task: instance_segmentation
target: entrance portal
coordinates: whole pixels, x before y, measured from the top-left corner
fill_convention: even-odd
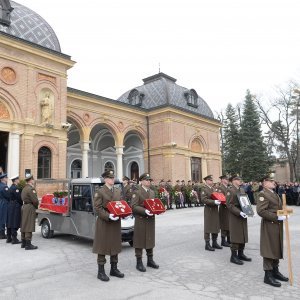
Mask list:
[[[0,166],[2,167],[3,171],[3,172],[7,172],[7,163],[8,145],[8,141],[9,133],[7,132],[0,131]]]

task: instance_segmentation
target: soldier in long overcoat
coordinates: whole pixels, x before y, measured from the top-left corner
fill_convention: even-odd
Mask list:
[[[5,227],[7,226],[8,208],[8,203],[10,198],[10,194],[9,189],[7,185],[7,179],[8,181],[7,174],[3,172],[0,176],[0,239],[5,239],[8,237],[5,233]]]
[[[23,203],[21,196],[21,194],[22,190],[18,187],[19,181],[19,176],[17,175],[10,178],[11,182],[12,180],[12,184],[10,187],[10,200],[8,206],[8,212],[7,233],[7,243],[18,244],[21,242],[17,239],[17,232],[20,227],[21,223],[21,210]]]
[[[32,242],[32,232],[35,232],[36,210],[38,207],[39,203],[36,191],[34,187],[34,179],[32,174],[28,174],[25,179],[27,184],[22,191],[21,196],[23,203],[24,203],[22,207],[21,214],[21,237],[22,241],[21,248],[25,248],[25,250],[33,250],[39,247],[32,245],[31,240]]]
[[[216,249],[222,249],[222,247],[217,243],[217,239],[220,228],[218,208],[221,202],[218,200],[211,200],[211,194],[216,191],[213,186],[213,180],[212,175],[209,175],[204,178],[205,184],[201,192],[201,199],[205,206],[204,211],[204,230],[205,250],[212,251]],[[210,234],[212,237],[212,247],[210,244]]]
[[[282,275],[279,271],[279,259],[283,259],[283,221],[287,218],[284,216],[277,216],[277,211],[282,209],[282,202],[279,196],[274,191],[276,185],[274,179],[269,176],[265,176],[262,180],[263,184],[263,189],[258,196],[257,207],[256,207],[258,215],[262,217],[261,224],[260,249],[260,253],[263,258],[263,268],[265,272],[264,282],[273,286],[280,287],[282,284],[275,279],[283,281],[288,281],[288,278]]]
[[[123,176],[123,187],[124,199],[126,202],[130,204],[132,196],[133,191],[132,186],[131,186],[129,177],[125,176]]]
[[[100,175],[104,178],[105,184],[101,189],[97,190],[94,196],[94,209],[97,217],[95,229],[95,235],[93,245],[93,253],[97,254],[98,273],[97,278],[103,281],[109,281],[109,277],[106,275],[104,267],[106,260],[105,255],[110,255],[110,262],[111,266],[110,275],[120,278],[124,278],[124,274],[119,271],[117,267],[118,261],[118,255],[121,251],[121,221],[119,217],[112,214],[108,211],[107,206],[109,202],[121,200],[121,190],[114,188],[114,180],[115,176],[113,170],[109,170]]]
[[[135,217],[135,221],[133,242],[133,246],[135,249],[135,254],[137,261],[136,269],[144,273],[146,270],[142,261],[142,255],[143,249],[146,249],[147,257],[147,266],[153,268],[158,269],[159,265],[156,264],[153,259],[153,249],[155,246],[155,216],[148,210],[144,206],[144,200],[151,199],[155,197],[154,192],[150,188],[151,176],[147,173],[145,173],[140,176],[139,180],[141,184],[140,189],[134,192],[132,198],[132,210]]]
[[[221,203],[219,207],[219,217],[220,221],[221,237],[221,241],[222,239],[221,245],[226,247],[230,247],[230,241],[229,226],[229,222],[228,211],[226,203]],[[228,177],[227,175],[223,175],[219,177],[221,181],[219,187],[219,191],[224,194],[225,198],[226,197],[228,186]],[[227,242],[226,240],[227,237]]]
[[[231,246],[231,256],[230,261],[235,264],[242,265],[244,261],[251,261],[251,258],[248,258],[244,253],[245,244],[248,242],[248,235],[247,216],[242,210],[239,201],[239,196],[242,194],[246,194],[244,190],[240,187],[242,178],[237,175],[233,175],[228,180],[232,183],[232,187],[227,191],[226,201],[229,214],[229,226]]]

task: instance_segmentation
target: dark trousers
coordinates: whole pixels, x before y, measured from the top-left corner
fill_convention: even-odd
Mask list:
[[[32,232],[21,232],[21,239],[23,240],[27,240],[31,241],[32,239]]]
[[[230,230],[221,230],[221,236],[224,237],[229,237],[230,236],[229,231]]]
[[[205,241],[210,241],[210,233],[204,233],[204,237]],[[216,233],[211,233],[212,239],[212,240],[216,240],[218,236],[218,234]]]
[[[138,258],[142,258],[143,250],[144,249],[139,248],[135,248],[135,256]],[[151,249],[146,249],[147,256],[153,256],[153,248]]]
[[[278,267],[279,265],[279,260],[277,259],[272,259],[263,257],[263,267],[264,271],[274,270],[273,269],[274,267]]]
[[[105,265],[106,261],[105,255],[99,254],[98,253],[97,260],[97,264],[101,265]],[[111,255],[110,258],[110,263],[118,263],[118,255]]]
[[[17,234],[18,228],[7,228],[7,236],[10,237],[17,237]]]
[[[231,250],[237,251],[238,250],[244,250],[245,246],[245,244],[237,243],[231,243]]]

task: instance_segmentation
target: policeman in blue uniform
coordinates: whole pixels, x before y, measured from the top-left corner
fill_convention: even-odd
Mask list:
[[[7,215],[8,203],[10,199],[10,194],[9,189],[7,185],[7,179],[8,181],[7,175],[6,173],[2,173],[0,176],[0,239],[6,239],[7,237],[5,233],[5,228],[7,224]]]
[[[12,184],[10,187],[10,200],[8,204],[8,212],[7,233],[7,243],[18,244],[21,242],[17,239],[17,232],[20,227],[21,221],[21,208],[23,204],[23,202],[21,198],[21,194],[22,190],[18,187],[19,181],[19,176],[17,175],[10,178],[11,182],[12,180]]]

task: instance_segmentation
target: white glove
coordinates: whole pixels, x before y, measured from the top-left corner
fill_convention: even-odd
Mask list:
[[[249,217],[243,212],[240,212],[240,216],[244,218],[245,218]]]
[[[217,200],[214,201],[216,205],[220,205],[221,203],[221,201]]]
[[[109,219],[113,221],[118,221],[119,219],[119,217],[118,216],[114,216],[114,214],[109,214]]]
[[[149,210],[145,209],[145,213],[149,216],[153,216],[153,215]]]
[[[278,216],[278,221],[282,221],[286,220],[286,216]]]

